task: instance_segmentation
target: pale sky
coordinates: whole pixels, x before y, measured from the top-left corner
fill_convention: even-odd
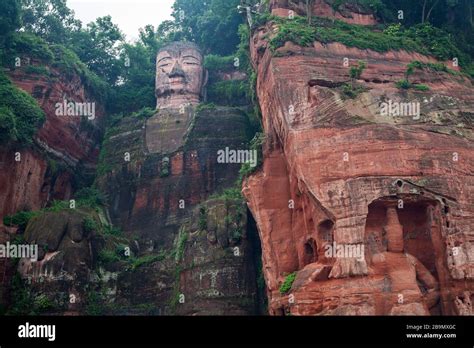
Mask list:
[[[112,16],[112,22],[117,25],[126,36],[128,42],[137,39],[139,34],[138,30],[148,24],[153,25],[156,29],[160,23],[167,19],[171,19],[172,5],[175,0],[67,0],[67,6],[75,12],[75,17],[83,22],[84,27],[88,23],[96,20],[96,18],[108,15]]]

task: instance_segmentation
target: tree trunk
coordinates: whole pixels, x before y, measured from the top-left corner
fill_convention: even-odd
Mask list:
[[[425,21],[425,14],[427,2],[427,0],[424,0],[423,8],[422,13],[422,23],[426,22]]]
[[[456,16],[456,7],[451,7],[450,5],[447,9],[446,14],[446,20],[449,25],[451,25],[455,22]]]
[[[469,4],[469,8],[470,22],[472,28],[473,26],[473,4],[471,1]]]
[[[432,7],[430,9],[427,15],[425,20],[429,22],[429,19],[433,10],[439,2],[439,0],[436,0]]]
[[[312,0],[306,0],[306,8],[308,21],[308,25],[311,25],[312,23]]]

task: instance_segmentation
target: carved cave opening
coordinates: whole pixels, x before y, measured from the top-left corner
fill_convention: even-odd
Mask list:
[[[319,224],[318,227],[318,240],[319,240],[324,243],[332,243],[333,239],[333,234],[334,222],[330,220],[325,220]]]
[[[325,219],[318,224],[316,230],[316,234],[310,234],[304,242],[302,250],[303,250],[302,264],[299,269],[303,268],[307,265],[312,263],[321,262],[325,262],[325,246],[328,244],[332,244],[333,240],[333,236],[334,222],[328,219]],[[311,218],[308,223],[308,226],[314,227],[315,226],[313,218]]]
[[[304,265],[307,265],[318,261],[317,246],[316,242],[313,238],[309,238],[304,245]]]

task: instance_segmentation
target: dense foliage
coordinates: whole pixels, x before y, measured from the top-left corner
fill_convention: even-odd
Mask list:
[[[31,144],[32,140],[37,128],[44,122],[45,117],[44,113],[38,105],[33,97],[15,86],[0,71],[0,143],[5,143],[11,141],[17,141],[24,144]]]
[[[440,60],[458,59],[460,66],[468,68],[472,62],[471,56],[456,45],[451,34],[429,24],[421,24],[408,28],[404,28],[399,25],[389,26],[382,30],[366,26],[350,24],[337,20],[331,20],[324,18],[314,18],[312,26],[308,25],[305,19],[299,16],[293,19],[272,18],[279,26],[279,30],[276,36],[269,42],[273,50],[283,46],[288,40],[302,46],[311,46],[315,40],[323,43],[340,42],[347,46],[383,52],[390,50],[401,50],[414,51],[435,57]]]
[[[227,55],[233,53],[239,42],[238,31],[238,27],[243,21],[242,15],[238,12],[237,7],[241,1],[239,0],[212,0],[208,1],[194,0],[176,0],[173,6],[173,21],[167,21],[161,24],[159,28],[159,34],[171,41],[180,40],[184,40],[196,42],[206,53],[212,53],[222,55]]]

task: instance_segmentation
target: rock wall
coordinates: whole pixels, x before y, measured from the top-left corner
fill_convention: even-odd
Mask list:
[[[148,119],[125,118],[109,134],[104,146],[104,172],[97,181],[99,186],[109,197],[109,213],[114,225],[121,227],[127,237],[136,241],[138,255],[163,255],[162,259],[119,276],[117,301],[130,308],[139,305],[153,305],[156,314],[206,315],[213,314],[239,315],[256,313],[258,305],[253,247],[247,235],[247,214],[242,199],[222,196],[224,190],[235,186],[241,164],[222,164],[217,162],[217,152],[227,147],[231,149],[246,149],[249,139],[249,125],[246,113],[236,108],[224,107],[188,107],[184,109],[165,109]]]
[[[7,73],[14,84],[32,95],[46,114],[46,121],[35,136],[34,144],[30,146],[14,143],[4,144],[0,149],[0,240],[4,242],[15,239],[17,228],[7,228],[3,226],[3,217],[21,211],[35,211],[41,209],[54,200],[63,200],[70,199],[75,191],[94,173],[99,151],[99,146],[102,135],[103,106],[87,92],[80,78],[74,75],[70,76],[54,68],[46,67],[49,75],[30,73],[27,65],[8,72]],[[95,103],[95,117],[89,120],[79,116],[56,116],[56,104],[64,101],[82,103],[86,102]],[[0,260],[0,293],[0,304],[10,300],[8,286],[14,273],[13,265],[5,260]],[[63,231],[56,231],[61,237]],[[58,221],[64,220],[59,216]]]
[[[37,210],[43,207],[50,201],[56,199],[69,199],[77,184],[73,182],[73,174],[75,169],[93,174],[97,162],[101,137],[101,121],[104,114],[102,106],[87,93],[80,78],[76,76],[67,76],[55,69],[49,68],[49,75],[47,76],[27,72],[27,66],[10,71],[8,74],[13,83],[33,96],[46,114],[46,121],[39,130],[35,139],[35,145],[31,147],[25,147],[18,144],[11,144],[4,146],[0,149],[0,165],[2,169],[0,176],[0,218],[21,210]],[[88,120],[84,117],[72,116],[56,116],[56,104],[64,101],[83,103],[87,101],[96,104],[96,114],[94,120]]]
[[[313,16],[335,18],[351,24],[370,25],[374,25],[378,23],[374,15],[369,11],[355,4],[341,4],[336,12],[333,4],[337,1],[329,0],[313,0],[312,3],[311,9]],[[271,0],[269,5],[272,14],[278,16],[287,17],[291,14],[296,15],[306,15],[307,9],[306,0]]]
[[[252,60],[258,75],[257,89],[266,137],[263,167],[247,179],[243,188],[250,209],[257,223],[263,250],[263,268],[268,290],[270,314],[317,315],[439,315],[472,314],[474,264],[472,243],[474,222],[473,189],[473,137],[472,128],[474,105],[473,85],[468,78],[456,75],[417,70],[412,82],[427,84],[431,90],[423,92],[398,90],[394,83],[403,79],[407,64],[412,61],[433,62],[432,58],[403,51],[380,53],[348,47],[338,43],[321,44],[316,41],[312,47],[300,47],[290,43],[272,53],[267,43],[278,29],[271,23],[254,31],[251,43]],[[368,65],[356,82],[366,90],[354,99],[345,98],[340,86],[351,81],[345,57],[353,67],[361,60]],[[381,111],[384,102],[418,102],[421,108],[420,117],[384,116]],[[295,272],[295,279],[289,291],[279,291],[286,277]],[[272,8],[292,8],[275,0]]]
[[[57,104],[64,101],[82,103],[90,100],[78,77],[62,77],[57,71],[48,68],[49,76],[26,74],[23,68],[9,73],[16,84],[33,95],[46,113],[46,122],[39,131],[32,148],[21,148],[13,143],[1,153],[5,169],[0,188],[3,215],[23,210],[39,210],[53,199],[68,200],[76,188],[85,186],[76,175],[97,171],[96,185],[107,198],[107,206],[79,207],[75,209],[60,208],[39,213],[29,221],[24,236],[24,243],[38,245],[40,252],[38,261],[24,260],[16,267],[1,263],[2,284],[11,283],[6,291],[1,287],[2,303],[8,303],[9,314],[109,315],[220,315],[256,314],[261,311],[262,295],[257,288],[258,239],[254,225],[247,227],[247,209],[236,185],[242,163],[217,163],[218,150],[246,150],[252,135],[246,107],[236,108],[193,103],[176,103],[183,91],[166,90],[161,94],[170,100],[150,118],[125,117],[107,131],[98,162],[103,110],[97,105],[96,118],[89,120],[79,117],[56,116]],[[3,228],[0,240],[13,239],[17,229]],[[230,73],[222,79],[245,78],[245,74]],[[22,159],[17,163],[12,156],[18,147]],[[167,76],[160,71],[160,80],[167,89]],[[195,59],[202,59],[196,46],[192,46]],[[200,67],[204,78],[208,73]],[[205,88],[205,80],[198,82]]]

